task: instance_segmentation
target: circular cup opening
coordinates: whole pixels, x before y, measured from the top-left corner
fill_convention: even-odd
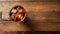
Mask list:
[[[16,21],[20,21],[20,22],[24,20],[26,16],[25,11],[25,9],[21,6],[17,6],[13,7],[10,11],[9,16],[11,20]]]

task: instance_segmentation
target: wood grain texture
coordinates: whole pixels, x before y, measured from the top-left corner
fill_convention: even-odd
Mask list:
[[[2,18],[7,19],[8,19],[9,15],[9,10],[10,12],[11,8],[17,5],[20,5],[24,7],[26,11],[27,17],[27,21],[25,18],[26,21],[23,23],[19,23],[8,21],[0,21],[1,22],[0,26],[0,30],[5,31],[28,31],[32,30],[37,31],[60,31],[60,4],[56,2],[0,2],[0,11],[2,11]],[[2,24],[5,23],[5,25]],[[9,23],[11,24],[8,24]]]

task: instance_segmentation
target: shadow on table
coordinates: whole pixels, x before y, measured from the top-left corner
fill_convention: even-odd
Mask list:
[[[33,24],[30,22],[32,22],[31,19],[30,20],[27,16],[24,21],[22,22],[26,24],[29,29],[33,31]]]

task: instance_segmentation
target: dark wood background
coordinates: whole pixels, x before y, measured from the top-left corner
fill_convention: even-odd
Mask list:
[[[30,30],[35,31],[60,31],[60,2],[56,1],[52,2],[54,1],[46,2],[47,1],[42,2],[44,1],[39,2],[35,1],[36,2],[28,2],[14,1],[1,1],[0,4],[0,12],[2,12],[2,18],[9,19],[7,17],[9,16],[9,12],[11,9],[13,7],[17,5],[20,5],[24,7],[26,11],[26,15],[27,15],[25,20],[24,21],[20,23],[6,20],[4,21],[0,21],[0,30],[1,32],[8,31],[32,31]]]

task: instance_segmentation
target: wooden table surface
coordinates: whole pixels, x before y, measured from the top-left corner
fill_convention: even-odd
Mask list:
[[[2,12],[2,18],[7,19],[9,19],[6,17],[10,16],[8,14],[12,7],[17,6],[15,5],[20,5],[24,7],[26,11],[27,16],[24,22],[20,23],[15,22],[11,21],[0,21],[0,31],[32,31],[30,30],[37,31],[60,31],[60,3],[56,2],[10,2],[6,1],[4,2],[0,2],[0,12]]]

